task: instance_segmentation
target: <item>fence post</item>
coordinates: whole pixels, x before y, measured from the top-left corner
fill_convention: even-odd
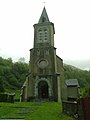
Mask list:
[[[87,97],[83,98],[82,104],[84,112],[84,116],[85,120],[90,120],[90,97]]]

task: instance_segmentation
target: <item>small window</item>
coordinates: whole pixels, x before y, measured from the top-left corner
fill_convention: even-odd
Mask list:
[[[42,34],[42,30],[40,28],[39,33],[40,34]]]
[[[47,32],[47,29],[44,29],[45,32]]]
[[[39,34],[41,35],[43,33],[40,32]]]
[[[47,34],[47,29],[44,29],[44,33]]]
[[[47,34],[45,34],[44,37],[47,37]]]
[[[47,38],[44,39],[47,40]]]
[[[45,50],[45,54],[48,55],[49,55],[49,50]]]
[[[39,29],[39,33],[40,32],[43,30]]]
[[[39,57],[40,53],[40,50],[37,50],[37,54]]]

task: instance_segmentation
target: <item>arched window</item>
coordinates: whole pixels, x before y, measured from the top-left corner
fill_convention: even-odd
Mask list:
[[[38,31],[38,41],[39,43],[43,42],[47,42],[48,38],[48,30],[45,26],[44,28],[40,28]]]
[[[47,29],[45,27],[44,32],[44,40],[47,41]]]
[[[39,41],[42,41],[42,36],[43,38],[42,32],[41,28],[40,30],[39,28]]]

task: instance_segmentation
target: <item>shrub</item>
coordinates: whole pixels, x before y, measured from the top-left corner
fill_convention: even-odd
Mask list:
[[[88,86],[84,88],[83,93],[83,97],[88,96],[90,96],[90,86]]]
[[[8,100],[8,94],[6,93],[0,93],[0,102],[7,102]]]

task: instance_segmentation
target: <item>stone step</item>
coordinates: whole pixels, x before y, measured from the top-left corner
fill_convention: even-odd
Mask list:
[[[21,118],[18,119],[14,118],[16,119],[8,118],[0,118],[0,120],[25,120]]]
[[[9,118],[3,117],[1,118],[0,119],[1,120],[24,120],[24,118],[11,118],[7,117]]]

